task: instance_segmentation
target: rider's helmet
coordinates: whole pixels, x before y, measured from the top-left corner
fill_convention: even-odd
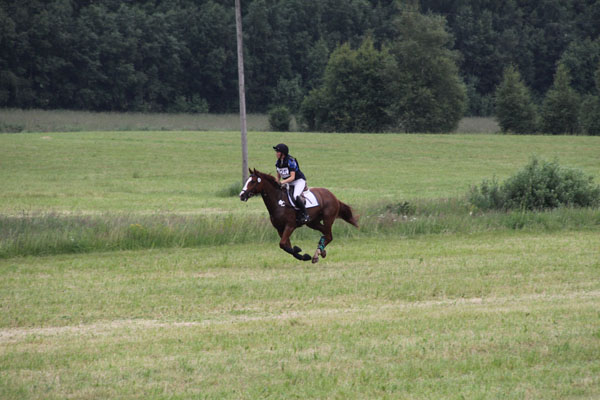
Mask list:
[[[289,153],[289,151],[288,146],[282,143],[280,143],[273,147],[273,149],[282,153],[287,156]]]

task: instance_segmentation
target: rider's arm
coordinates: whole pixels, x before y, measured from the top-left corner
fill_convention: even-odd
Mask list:
[[[291,171],[290,174],[290,176],[286,179],[280,182],[282,184],[289,183],[295,180],[295,176],[296,172],[295,171]],[[278,176],[279,178],[279,173]]]

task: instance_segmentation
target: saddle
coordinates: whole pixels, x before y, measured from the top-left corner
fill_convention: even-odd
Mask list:
[[[302,196],[305,200],[305,207],[306,209],[316,207],[319,205],[318,201],[315,195],[307,188],[305,188],[302,194]],[[295,210],[299,209],[296,205],[294,200],[288,190],[287,192],[288,200],[289,202]]]

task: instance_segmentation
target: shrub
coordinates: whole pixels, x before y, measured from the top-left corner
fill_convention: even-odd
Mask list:
[[[177,96],[175,99],[174,104],[170,107],[169,111],[175,112],[186,113],[208,113],[209,107],[207,100],[196,95],[194,95],[189,99],[184,96]]]
[[[289,131],[291,119],[291,114],[289,110],[286,106],[279,106],[272,109],[268,112],[268,116],[270,127],[273,131]]]
[[[235,182],[226,187],[219,189],[216,193],[217,196],[226,198],[227,197],[235,197],[239,195],[242,190],[243,186],[244,185],[240,182]]]
[[[386,211],[405,216],[414,214],[416,210],[414,206],[405,200],[404,202],[395,203],[387,205],[385,208]]]
[[[21,124],[11,124],[5,123],[0,121],[0,133],[18,133],[22,132],[25,128],[25,126]]]
[[[484,179],[480,187],[475,186],[470,189],[469,198],[470,203],[482,210],[498,209],[502,209],[505,202],[501,188],[496,178],[495,177],[490,180]]]
[[[557,161],[550,162],[540,161],[534,156],[528,165],[507,180],[501,185],[494,179],[490,181],[484,180],[480,187],[472,187],[469,196],[469,201],[475,206],[484,210],[492,209],[513,210],[539,210],[556,208],[561,206],[578,207],[585,207],[598,206],[600,202],[600,186],[593,185],[593,178],[585,175],[582,171],[559,166]]]

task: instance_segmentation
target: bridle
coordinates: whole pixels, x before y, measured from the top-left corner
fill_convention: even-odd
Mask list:
[[[252,190],[248,190],[248,187],[249,183],[254,182],[253,178],[257,178],[256,182],[260,183],[261,179],[258,175],[252,174],[248,179],[245,184],[239,196],[242,200],[242,201],[246,201],[250,198],[257,194],[256,193],[256,192]],[[244,196],[245,194],[245,197],[241,197]]]
[[[251,174],[245,184],[239,196],[243,200],[241,201],[246,201],[257,194],[254,189],[250,190],[247,188],[251,181],[252,182],[261,183],[263,179],[259,175]],[[279,194],[279,201],[283,201],[285,203],[285,207],[293,207],[285,201],[286,196],[285,195],[285,190],[282,188],[276,192],[280,193]],[[264,189],[260,193],[264,200],[270,196],[268,194]],[[252,180],[256,177],[256,181]],[[245,195],[245,197],[241,196]]]

